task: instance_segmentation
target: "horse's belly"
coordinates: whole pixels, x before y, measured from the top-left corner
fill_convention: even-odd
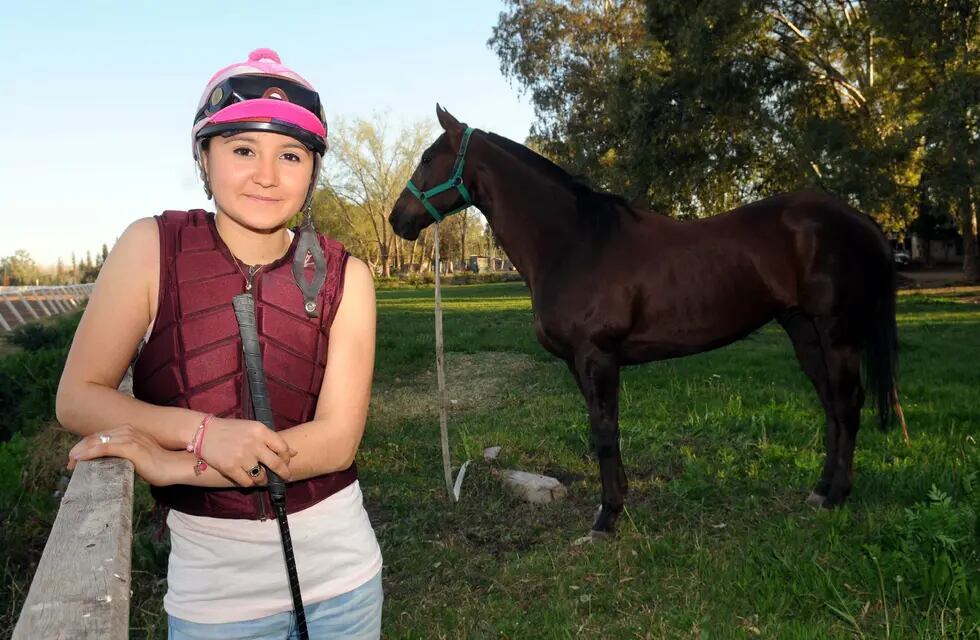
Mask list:
[[[619,354],[619,362],[625,365],[638,364],[659,360],[663,360],[688,356],[722,347],[738,340],[740,336],[727,339],[693,344],[689,343],[660,341],[654,342],[647,342],[632,340],[624,341]]]
[[[645,362],[682,357],[716,349],[740,340],[766,324],[772,319],[772,315],[768,314],[764,316],[741,319],[735,322],[720,322],[716,324],[697,326],[676,326],[669,328],[662,325],[652,327],[645,332],[633,333],[622,341],[619,356],[620,361],[625,364],[637,364]]]

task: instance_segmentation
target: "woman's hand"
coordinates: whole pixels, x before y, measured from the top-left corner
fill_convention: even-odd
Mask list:
[[[232,419],[212,417],[205,430],[201,456],[209,465],[236,484],[243,487],[265,485],[267,481],[265,469],[255,479],[249,475],[248,470],[261,463],[276,473],[287,483],[292,479],[288,463],[297,452],[291,449],[281,434],[273,431],[260,422],[252,420]]]
[[[162,486],[172,483],[173,477],[169,470],[173,454],[159,446],[155,439],[130,425],[124,425],[87,436],[74,445],[69,454],[67,469],[72,471],[76,466],[78,461],[106,457],[118,457],[128,459],[133,463],[135,473],[152,485]]]

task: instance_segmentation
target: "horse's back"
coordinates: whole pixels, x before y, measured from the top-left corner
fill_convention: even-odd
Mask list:
[[[891,252],[887,239],[872,219],[838,198],[817,190],[806,190],[775,195],[696,222],[688,226],[688,235],[700,237],[702,246],[717,244],[731,248],[732,253],[748,253],[757,269],[782,277],[766,278],[773,282],[786,281],[791,271],[796,285],[801,286],[813,278],[833,276],[837,278],[850,277],[860,280],[864,271],[872,278],[885,277],[891,270]]]
[[[540,341],[559,356],[582,339],[618,351],[624,364],[681,356],[724,346],[747,335],[793,307],[815,316],[831,314],[844,307],[860,308],[868,303],[867,290],[878,289],[890,266],[887,242],[873,221],[841,201],[820,192],[806,191],[772,196],[705,219],[684,221],[653,214],[629,218],[616,233],[607,234],[564,262],[534,294]]]
[[[634,345],[638,361],[654,357],[671,357],[716,348],[744,337],[794,307],[814,316],[832,315],[850,307],[852,316],[866,312],[866,306],[876,303],[867,292],[880,290],[892,271],[888,243],[873,220],[834,197],[814,190],[775,195],[705,219],[686,221],[652,218],[648,233],[636,233],[622,242],[637,263],[649,265],[635,269],[631,285],[634,296],[628,342]]]

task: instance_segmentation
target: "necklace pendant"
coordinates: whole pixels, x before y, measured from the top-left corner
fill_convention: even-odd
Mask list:
[[[245,287],[245,291],[248,292],[250,291],[252,286],[251,283],[252,282],[246,282]]]

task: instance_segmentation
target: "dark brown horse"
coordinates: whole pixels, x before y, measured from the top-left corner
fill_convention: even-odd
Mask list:
[[[683,221],[631,207],[622,197],[595,191],[528,148],[494,134],[468,128],[437,105],[438,120],[444,131],[423,155],[407,187],[397,201],[388,220],[397,234],[411,241],[431,222],[470,203],[482,210],[502,247],[526,280],[531,293],[536,333],[543,347],[566,362],[587,402],[591,426],[591,443],[599,462],[603,494],[592,534],[611,533],[624,505],[628,485],[620,454],[618,416],[619,371],[622,366],[689,355],[728,345],[776,319],[789,335],[800,364],[817,391],[826,415],[826,457],[821,476],[807,502],[829,508],[843,503],[852,489],[852,463],[864,393],[861,372],[862,359],[882,428],[892,423],[896,407],[897,346],[895,276],[891,248],[873,220],[842,202],[818,191],[778,195],[705,219]]]

